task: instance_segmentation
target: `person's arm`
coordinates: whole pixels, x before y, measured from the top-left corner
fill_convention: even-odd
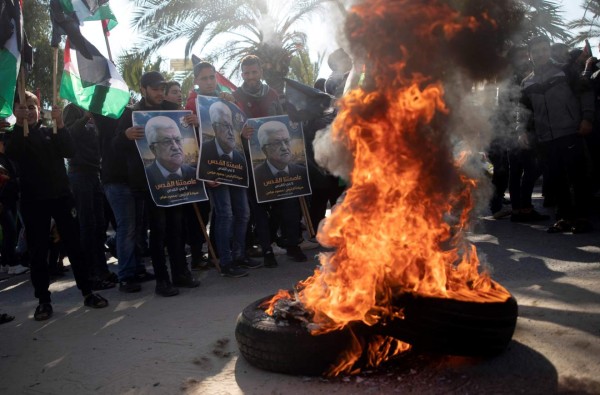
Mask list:
[[[63,113],[63,118],[65,126],[71,130],[72,132],[80,130],[85,127],[85,126],[91,117],[91,114],[79,108],[72,104],[65,106]]]
[[[130,108],[126,108],[123,113],[119,121],[115,135],[113,139],[113,147],[116,152],[122,152],[136,147],[132,140],[144,137],[144,131],[142,126],[133,126],[132,117],[132,111]]]
[[[59,154],[64,158],[72,158],[75,154],[76,150],[74,142],[69,130],[65,125],[63,118],[63,114],[61,108],[57,106],[53,106],[51,113],[52,119],[56,121],[57,129],[56,135],[52,134],[51,138]]]

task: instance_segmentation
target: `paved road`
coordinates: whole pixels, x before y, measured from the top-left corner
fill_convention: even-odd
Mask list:
[[[443,393],[532,394],[600,394],[600,231],[581,235],[544,233],[547,224],[529,225],[482,217],[476,222],[471,236],[484,260],[491,265],[493,277],[509,289],[519,302],[519,318],[513,342],[503,355],[489,359],[481,359],[409,354],[380,369],[353,376],[328,379],[288,376],[255,369],[239,355],[234,338],[235,321],[238,314],[247,304],[280,288],[287,288],[311,274],[317,262],[295,263],[282,258],[278,269],[256,269],[247,279],[220,278],[214,270],[197,273],[202,283],[200,289],[188,290],[173,298],[155,297],[152,284],[146,284],[140,294],[121,294],[116,289],[102,292],[110,301],[110,307],[99,312],[85,308],[70,276],[52,285],[55,315],[50,321],[39,323],[31,318],[36,305],[27,274],[0,282],[0,311],[17,315],[16,321],[0,326],[0,394],[174,394],[178,393],[203,394],[439,394]],[[600,219],[595,216],[596,229],[600,229]]]

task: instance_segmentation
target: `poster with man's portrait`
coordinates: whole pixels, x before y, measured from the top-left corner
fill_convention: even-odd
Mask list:
[[[208,200],[204,183],[196,179],[196,173],[195,168],[198,155],[198,145],[193,126],[186,123],[183,118],[192,111],[181,111],[134,111],[132,114],[133,126],[144,126],[145,138],[136,140],[136,145],[144,164],[146,176],[153,200],[157,206],[165,207]]]
[[[302,127],[301,123],[291,122],[287,115],[270,117],[247,119],[247,125],[255,130],[249,142],[256,194],[258,203],[308,195],[312,193],[309,180]]]
[[[224,184],[243,187],[249,186],[248,167],[241,140],[241,131],[246,119],[244,113],[234,104],[216,97],[198,96],[196,100],[197,112],[199,116],[201,141],[201,149],[198,161],[197,172],[197,178],[201,180],[218,182]]]

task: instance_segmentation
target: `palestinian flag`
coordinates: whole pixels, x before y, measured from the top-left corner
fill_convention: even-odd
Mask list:
[[[19,0],[7,0],[0,3],[0,82],[0,117],[7,118],[12,114],[13,104],[21,58],[22,37],[21,18],[21,6]]]
[[[117,21],[108,4],[108,0],[59,0],[64,11],[66,14],[75,13],[76,17],[80,24],[82,24],[86,21],[101,20],[108,20],[107,29],[110,30],[117,25]]]
[[[91,112],[113,118],[119,118],[130,99],[129,89],[112,62],[105,58],[89,41],[85,40],[87,51],[91,56],[89,59],[82,55],[80,51],[67,39],[64,54],[64,69],[60,89],[60,97],[78,105],[82,108]]]
[[[216,71],[216,79],[217,83],[219,86],[221,91],[225,91],[226,92],[231,93],[237,89],[237,87],[228,79],[220,73]]]

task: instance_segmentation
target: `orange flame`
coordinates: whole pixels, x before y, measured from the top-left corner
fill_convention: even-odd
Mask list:
[[[369,42],[363,50],[367,67],[366,87],[353,90],[339,101],[340,110],[332,128],[332,138],[346,145],[354,157],[351,184],[344,199],[324,222],[317,237],[320,243],[335,248],[335,252],[320,255],[321,267],[310,277],[297,285],[297,297],[313,315],[312,333],[316,334],[339,329],[357,320],[371,326],[385,318],[402,318],[402,313],[393,304],[393,298],[404,293],[481,302],[507,300],[511,295],[485,273],[481,273],[476,248],[463,237],[473,203],[471,197],[478,183],[461,170],[467,154],[453,158],[450,139],[445,131],[451,111],[444,101],[446,88],[442,78],[424,72],[438,70],[437,59],[427,60],[427,54],[440,48],[440,36],[447,39],[464,31],[476,31],[481,23],[473,16],[465,17],[439,1],[375,0],[353,7],[351,17],[361,19],[349,33],[350,38]],[[389,351],[400,352],[410,347],[403,343],[393,344],[392,339],[379,339],[369,345],[373,366],[390,357]],[[330,374],[351,371],[362,351],[355,343]],[[390,23],[410,27],[410,33],[386,34]],[[486,14],[480,19],[494,24]],[[287,296],[280,293],[272,301]]]

